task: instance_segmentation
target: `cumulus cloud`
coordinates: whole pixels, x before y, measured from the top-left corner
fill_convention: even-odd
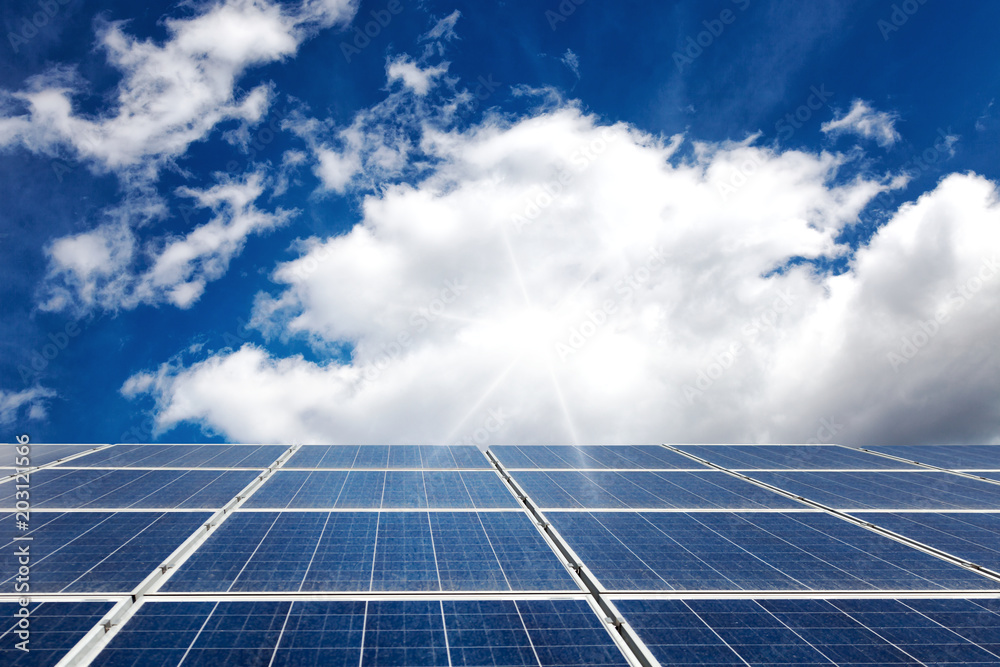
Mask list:
[[[264,0],[230,0],[205,5],[205,11],[192,17],[165,21],[168,38],[162,43],[138,39],[126,33],[122,22],[100,26],[97,45],[105,52],[109,64],[123,74],[112,109],[95,117],[75,111],[73,100],[86,86],[70,69],[56,68],[31,80],[25,90],[5,94],[0,107],[0,147],[18,145],[32,151],[52,155],[66,152],[103,170],[113,170],[130,177],[153,178],[163,164],[182,155],[190,144],[203,138],[223,120],[258,123],[269,105],[270,88],[266,83],[255,87],[242,99],[234,99],[235,82],[249,67],[275,62],[293,54],[303,39],[314,29],[349,20],[356,10],[356,0],[304,0],[297,7]]]
[[[23,408],[27,408],[26,417],[32,420],[40,420],[46,417],[45,399],[56,396],[55,392],[47,388],[36,386],[19,392],[7,391],[0,388],[0,425],[8,426],[15,423],[24,412]]]
[[[241,252],[247,237],[269,231],[288,222],[294,212],[281,209],[268,213],[257,208],[255,202],[265,191],[263,173],[255,172],[238,179],[223,177],[219,183],[206,189],[181,187],[176,194],[193,200],[193,214],[203,210],[211,211],[211,219],[179,237],[161,237],[140,248],[133,229],[163,217],[167,211],[158,197],[148,197],[128,201],[109,214],[109,219],[93,230],[55,240],[47,249],[49,271],[42,289],[42,309],[49,311],[133,308],[140,304],[168,303],[187,309],[201,297],[208,283],[223,276],[230,261]]]
[[[152,395],[161,429],[191,421],[236,441],[365,442],[636,442],[833,440],[858,443],[991,441],[1000,428],[1000,358],[993,343],[1000,320],[1000,209],[994,184],[973,174],[948,176],[932,191],[901,207],[867,245],[854,251],[837,240],[875,195],[900,184],[900,179],[847,177],[843,155],[773,150],[747,142],[695,143],[688,158],[679,157],[680,137],[664,141],[622,124],[609,126],[571,106],[512,121],[493,118],[464,131],[426,128],[418,148],[433,167],[417,182],[388,185],[363,200],[362,219],[348,234],[305,242],[301,258],[281,265],[273,276],[281,290],[258,298],[254,321],[324,348],[347,345],[352,358],[319,363],[299,357],[279,358],[252,344],[135,375],[122,389],[128,396]],[[847,260],[848,270],[838,275],[811,268],[839,257]]]
[[[822,124],[821,131],[825,133],[837,135],[847,133],[855,134],[867,139],[873,139],[881,146],[885,147],[893,145],[901,138],[895,127],[895,123],[898,119],[898,114],[874,110],[868,103],[858,99],[853,102],[850,112],[843,116]]]

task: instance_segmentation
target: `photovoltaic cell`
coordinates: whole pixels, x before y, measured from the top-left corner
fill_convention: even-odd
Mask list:
[[[637,509],[675,508],[688,509],[779,509],[803,507],[800,503],[763,488],[718,471],[691,472],[673,471],[646,472],[632,471],[617,472],[607,471],[513,471],[511,475],[540,508]]]
[[[86,602],[53,602],[35,603],[28,606],[30,612],[27,636],[23,638],[17,634],[19,617],[15,616],[21,608],[18,603],[0,603],[0,663],[8,667],[31,667],[56,664],[112,608],[113,603],[102,601]],[[26,640],[27,652],[20,650],[16,645]]]
[[[1000,514],[985,513],[870,513],[853,513],[859,518],[930,546],[996,571],[1000,571]]]
[[[521,590],[525,591],[576,590],[575,583],[531,522],[522,512],[236,512],[167,581],[163,590],[197,592],[392,591]]]
[[[564,599],[547,601],[504,600],[472,601],[405,600],[399,601],[145,602],[92,665],[173,665],[246,665],[347,667],[384,665],[480,667],[516,665],[546,667],[586,665],[605,667],[623,667],[628,664],[585,601]]]
[[[934,466],[950,469],[965,469],[1000,470],[1000,445],[914,445],[912,446],[887,446],[865,447],[872,450]]]
[[[748,472],[750,477],[836,509],[860,508],[871,509],[1000,509],[1000,485],[943,472],[833,472],[827,473],[794,471],[790,472]]]
[[[616,606],[662,664],[765,665],[986,665],[1000,662],[997,650],[1000,635],[1000,618],[978,600],[944,599],[868,599],[846,600],[838,599],[740,600],[615,600]]]
[[[264,469],[279,458],[288,448],[281,445],[117,445],[73,460],[64,464],[70,467],[178,467],[203,467]]]
[[[704,465],[659,446],[525,446],[504,445],[489,447],[491,451],[507,469],[563,469],[576,468],[591,469],[614,468],[633,469],[637,468],[656,469],[703,469]]]
[[[40,593],[129,592],[138,584],[209,517],[210,513],[188,512],[159,513],[155,512],[78,512],[66,513],[32,512],[30,521],[31,531],[18,534],[33,537],[30,547],[32,555],[31,592]],[[0,549],[0,562],[16,563],[16,548],[25,544],[8,538]],[[0,586],[12,589],[15,572],[6,568]],[[0,519],[4,525],[14,525],[13,515],[7,514]]]
[[[251,471],[165,470],[124,470],[51,468],[33,472],[30,477],[30,501],[34,509],[105,508],[167,509],[174,508],[221,508],[254,479],[256,473]],[[13,481],[0,485],[0,507],[13,508],[17,500],[18,485]]]
[[[918,468],[909,464],[835,445],[683,445],[676,448],[732,470],[771,469],[893,469]]]
[[[608,590],[964,590],[987,589],[996,586],[991,580],[822,512],[786,514],[778,512],[736,513],[618,513],[549,512],[547,517]]]
[[[494,471],[429,470],[425,471],[357,471],[324,470],[312,471],[279,470],[260,487],[248,500],[245,506],[249,508],[283,509],[294,508],[322,509],[339,508],[391,509],[412,508],[518,508],[518,503]]]

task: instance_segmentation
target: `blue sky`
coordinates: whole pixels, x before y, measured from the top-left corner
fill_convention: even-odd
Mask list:
[[[1000,355],[995,351],[1000,312],[1000,215],[996,201],[999,67],[993,55],[1000,8],[989,3],[718,0],[714,2],[502,2],[287,0],[146,3],[16,0],[5,4],[0,77],[0,304],[0,424],[37,442],[659,442],[1000,443]]]

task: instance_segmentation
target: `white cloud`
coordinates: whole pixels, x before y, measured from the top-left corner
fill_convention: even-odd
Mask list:
[[[15,424],[23,408],[27,407],[27,419],[34,420],[40,420],[46,417],[45,399],[56,396],[55,392],[43,387],[37,386],[17,392],[9,391],[0,389],[0,424],[5,426]]]
[[[447,72],[449,64],[445,62],[437,66],[422,68],[408,56],[402,55],[392,59],[388,59],[386,65],[387,79],[390,84],[397,80],[401,81],[418,96],[423,96],[428,93],[435,79]]]
[[[903,206],[866,246],[855,253],[834,241],[887,182],[839,177],[845,157],[766,149],[751,143],[697,144],[690,160],[676,158],[677,139],[666,143],[623,125],[608,127],[570,107],[511,123],[493,120],[464,132],[427,130],[420,146],[436,167],[416,185],[396,184],[364,199],[362,222],[346,235],[305,243],[302,257],[277,269],[280,295],[259,297],[256,321],[316,343],[353,345],[351,362],[314,363],[300,357],[276,358],[251,345],[185,365],[168,365],[129,380],[126,394],[155,396],[160,427],[193,421],[236,441],[365,442],[450,442],[479,433],[490,408],[508,416],[492,442],[574,442],[803,441],[815,438],[864,443],[994,441],[1000,427],[1000,358],[994,340],[1000,321],[1000,209],[994,184],[974,175],[952,175],[917,201]],[[841,275],[813,274],[806,265],[784,266],[793,258],[849,258],[849,270]]]
[[[274,62],[292,55],[310,30],[350,19],[356,9],[356,0],[306,0],[293,9],[267,0],[230,0],[206,5],[205,12],[189,18],[164,20],[169,38],[160,44],[125,34],[123,22],[102,26],[97,39],[111,66],[123,73],[113,108],[94,117],[76,112],[72,100],[85,86],[66,68],[53,70],[30,81],[27,89],[7,96],[0,118],[0,146],[21,145],[37,153],[56,154],[68,149],[80,160],[130,176],[154,177],[161,165],[182,155],[190,144],[203,138],[220,122],[231,119],[257,123],[267,109],[270,87],[263,82],[241,100],[233,99],[236,80],[250,67]]]
[[[441,19],[426,33],[421,38],[421,40],[435,40],[450,41],[457,38],[455,30],[455,26],[458,20],[461,16],[460,10],[454,10],[451,14]]]
[[[881,147],[891,146],[901,138],[895,127],[895,123],[898,118],[897,114],[875,110],[864,101],[856,99],[853,103],[850,111],[844,116],[822,124],[821,132],[834,134],[851,133],[856,134],[867,139],[874,139]]]
[[[195,210],[210,210],[212,217],[183,236],[159,239],[140,250],[132,229],[166,214],[159,199],[145,198],[123,204],[108,221],[90,231],[56,240],[48,247],[49,269],[43,292],[42,310],[84,310],[95,307],[110,310],[133,308],[142,303],[154,304],[167,302],[181,308],[188,308],[199,299],[208,283],[223,276],[230,261],[241,252],[248,236],[267,232],[286,223],[293,213],[279,209],[272,213],[259,210],[254,203],[265,191],[262,173],[250,173],[239,179],[222,178],[221,182],[207,189],[180,188],[177,193],[194,201]]]
[[[578,55],[568,48],[560,59],[562,63],[568,67],[573,73],[578,80],[580,77],[580,65]]]

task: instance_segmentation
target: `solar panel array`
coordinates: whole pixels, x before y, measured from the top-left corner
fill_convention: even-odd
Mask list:
[[[1000,447],[933,446],[854,448],[833,445],[495,446],[487,454],[468,446],[90,445],[31,445],[28,464],[4,446],[14,470],[0,470],[0,515],[7,531],[0,540],[0,665],[772,665],[1000,664]]]

